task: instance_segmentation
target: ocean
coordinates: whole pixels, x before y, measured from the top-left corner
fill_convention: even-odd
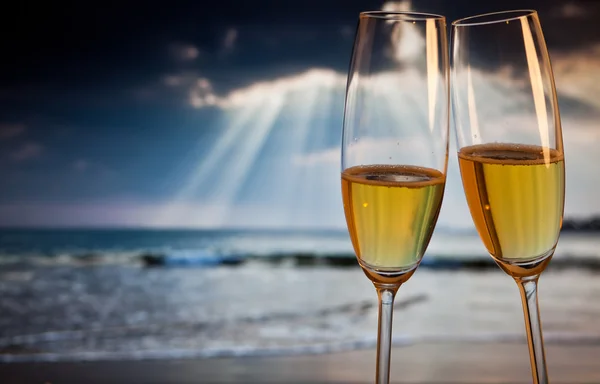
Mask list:
[[[355,258],[347,231],[337,230],[184,230],[108,229],[0,229],[0,264],[23,263],[50,265],[113,264],[132,264],[152,260],[162,265],[185,265],[196,266],[220,264],[222,260],[234,260],[241,262],[252,259],[302,259]],[[476,232],[435,230],[423,261],[424,265],[455,263],[463,266],[470,261],[491,261]],[[561,235],[556,254],[558,260],[593,265],[596,260],[600,261],[600,237],[594,233],[584,232],[569,232]]]
[[[0,361],[31,361],[170,358],[315,353],[374,347],[377,314],[375,290],[357,266],[346,231],[244,230],[51,230],[0,230]],[[492,263],[476,234],[437,230],[418,272],[398,293],[394,336],[395,345],[432,340],[521,342],[524,337],[519,297],[515,284]],[[600,262],[600,239],[591,233],[563,233],[555,257],[540,283],[540,297],[545,335],[548,342],[600,342],[600,304],[596,299],[600,291],[598,273]]]

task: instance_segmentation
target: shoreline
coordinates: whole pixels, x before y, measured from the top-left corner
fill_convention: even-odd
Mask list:
[[[104,352],[94,353],[79,352],[72,354],[60,354],[34,353],[21,349],[15,344],[11,353],[11,345],[0,348],[0,364],[51,364],[120,362],[185,361],[189,360],[238,359],[258,359],[329,356],[333,354],[358,353],[376,349],[376,341],[374,336],[366,340],[360,340],[352,342],[342,342],[329,345],[315,345],[298,348],[267,348],[260,350],[250,350],[244,347],[207,350],[176,350],[172,351],[156,350],[137,352]],[[396,330],[397,335],[393,336],[392,348],[397,349],[413,348],[418,346],[435,344],[444,345],[448,344],[466,346],[490,345],[526,345],[526,336],[524,332],[507,334],[494,333],[467,335],[456,337],[450,335],[429,337],[425,336],[415,337],[401,333],[402,330]],[[600,349],[600,334],[572,334],[561,332],[544,332],[544,342],[546,347],[552,346],[557,348],[574,346],[596,348]]]
[[[197,359],[182,359],[170,361],[108,361],[69,363],[22,363],[0,364],[0,375],[7,384],[50,383],[142,383],[147,384],[174,383],[371,383],[375,370],[375,349],[334,353],[323,355]],[[392,351],[391,383],[442,383],[485,384],[532,383],[526,343],[483,343],[479,344],[459,343],[424,343],[402,347],[394,347]],[[545,346],[549,376],[554,384],[567,383],[589,384],[600,382],[600,370],[597,368],[600,346],[576,345],[550,345]]]

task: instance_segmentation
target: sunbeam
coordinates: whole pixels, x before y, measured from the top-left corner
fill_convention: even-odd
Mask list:
[[[245,125],[253,127],[252,131],[246,131],[244,137],[240,138],[236,150],[230,154],[230,158],[223,165],[221,176],[213,187],[216,194],[213,199],[220,205],[230,208],[234,197],[242,186],[246,178],[250,176],[249,172],[260,153],[270,133],[274,127],[274,123],[279,115],[281,109],[285,103],[286,95],[277,95],[262,106],[258,118],[249,125]],[[220,226],[226,218],[224,213],[224,217],[216,218],[216,225]]]
[[[196,160],[185,181],[158,218],[156,223],[194,223],[214,227],[237,226],[266,226],[277,223],[284,223],[288,226],[315,226],[315,220],[328,227],[341,223],[341,200],[331,192],[339,189],[339,143],[342,125],[342,109],[346,76],[332,71],[312,70],[302,74],[255,84],[222,97],[211,95],[211,105],[220,107],[226,117],[224,130],[207,152],[195,154]],[[417,99],[410,89],[419,81],[414,77],[424,75],[410,72],[377,73],[369,77],[365,90],[370,96],[362,100],[369,105],[371,123],[388,126],[391,133],[400,120],[405,123],[427,118],[427,100]],[[406,141],[400,144],[391,143],[408,156],[417,157],[424,154],[408,136]],[[374,152],[382,143],[364,143],[372,146]],[[319,212],[319,219],[315,219],[315,212]]]
[[[292,201],[301,201],[307,197],[297,192],[303,188],[306,177],[302,170],[292,173],[290,161],[294,161],[289,154],[296,154],[305,153],[308,149],[310,133],[327,127],[315,126],[315,117],[318,106],[322,106],[324,102],[328,97],[330,93],[319,86],[305,92],[295,92],[290,98],[285,112],[287,116],[284,122],[287,135],[279,135],[283,140],[276,146],[271,146],[270,151],[264,154],[275,159],[267,165],[268,178],[257,178],[257,182],[267,182],[271,175],[277,175],[278,187],[278,192],[273,198],[275,202],[281,205],[282,215],[290,217],[289,210],[297,204],[285,204],[285,200]],[[263,190],[267,193],[268,189]]]
[[[186,173],[179,177],[177,192],[155,212],[159,213],[153,223],[157,226],[186,225],[208,227],[281,227],[342,228],[344,224],[339,185],[341,128],[346,76],[332,71],[315,69],[296,75],[253,84],[225,95],[211,97],[212,106],[221,109],[222,118],[213,123],[221,131],[209,142],[202,142],[188,160]],[[370,114],[363,113],[361,118],[369,124],[389,126],[376,141],[359,140],[355,147],[368,146],[370,154],[381,152],[382,146],[393,146],[397,154],[393,159],[381,158],[382,163],[397,162],[435,166],[439,161],[418,145],[424,135],[438,134],[429,130],[432,111],[427,94],[413,91],[427,74],[406,70],[369,75],[369,81],[361,82],[363,110],[370,110]],[[503,119],[498,119],[497,108],[481,109],[484,124],[498,124],[497,131],[516,129],[524,124],[522,101],[526,95],[515,90],[522,89],[521,80],[510,77],[510,71],[499,71],[485,84],[481,70],[471,72],[473,82],[491,103],[502,110]],[[451,155],[449,174],[449,183],[440,220],[442,226],[464,226],[470,223],[456,168],[456,159]],[[389,140],[390,134],[399,124],[415,127],[401,140]],[[444,87],[430,83],[428,88],[429,94]],[[506,92],[515,96],[507,100]]]
[[[331,116],[335,116],[336,96],[341,103],[342,92],[337,92],[335,88],[319,89],[314,101],[311,106],[310,115],[305,117],[299,126],[304,125],[304,138],[298,145],[295,155],[291,160],[294,173],[288,171],[286,178],[288,185],[286,189],[287,201],[283,206],[288,218],[293,219],[299,225],[309,226],[315,221],[314,212],[319,212],[324,216],[331,207],[325,206],[331,201],[325,197],[331,190],[328,183],[324,184],[315,182],[315,171],[330,176],[332,181],[336,181],[336,172],[330,173],[330,168],[321,166],[315,170],[307,164],[305,154],[310,153],[316,148],[328,148],[328,134],[336,128],[341,135],[341,112],[338,120]],[[341,217],[342,213],[340,204],[340,210],[336,213]],[[339,150],[337,158],[339,159]]]
[[[239,110],[237,114],[227,114],[225,121],[227,128],[208,154],[201,157],[200,163],[197,159],[200,152],[201,142],[194,150],[194,165],[188,166],[185,173],[189,177],[186,183],[171,200],[154,221],[156,226],[167,223],[171,225],[179,220],[181,213],[180,205],[195,193],[223,158],[231,151],[231,147],[235,144],[247,123],[255,117],[260,111],[252,106],[248,106]]]
[[[333,128],[322,123],[323,116],[330,116],[334,93],[343,90],[345,77],[333,71],[323,70],[312,70],[302,74],[267,82],[256,83],[244,89],[237,90],[224,97],[211,96],[211,105],[221,107],[228,118],[222,134],[208,152],[196,154],[197,160],[187,179],[156,221],[157,223],[198,222],[217,228],[246,220],[233,211],[239,201],[249,199],[258,192],[262,198],[261,204],[266,204],[284,215],[302,198],[295,191],[306,183],[290,170],[292,159],[310,150],[309,146],[315,144],[309,140],[315,131],[325,134]],[[211,216],[192,220],[184,216],[199,215],[198,209],[185,209],[199,202],[212,208],[204,214]],[[270,162],[259,162],[264,157],[270,158]]]
[[[245,108],[233,114],[235,116],[230,127],[207,156],[203,156],[197,170],[191,172],[191,176],[171,202],[170,207],[161,218],[162,221],[171,222],[179,220],[191,212],[181,212],[180,206],[193,202],[195,195],[199,192],[217,209],[210,212],[210,225],[215,226],[221,226],[228,215],[232,200],[241,184],[241,181],[255,160],[274,123],[285,100],[285,95],[277,95],[259,107],[254,106]]]

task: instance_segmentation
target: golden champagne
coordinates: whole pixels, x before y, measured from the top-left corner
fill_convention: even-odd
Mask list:
[[[407,166],[376,165],[351,167],[342,173],[342,190],[345,215],[354,250],[362,266],[386,272],[397,272],[408,271],[417,265],[421,259],[430,239],[440,210],[445,184],[445,176],[437,170],[419,167]]]
[[[512,262],[529,261],[545,257],[552,254],[558,240],[560,228],[562,224],[565,180],[563,154],[556,150],[537,146],[495,143],[462,148],[459,153],[459,162],[463,185],[473,221],[489,253],[497,259]]]

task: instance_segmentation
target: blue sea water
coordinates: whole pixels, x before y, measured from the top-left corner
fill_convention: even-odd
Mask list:
[[[323,255],[340,254],[351,255],[352,251],[348,235],[345,231],[238,230],[162,230],[140,229],[2,229],[0,233],[0,257],[13,260],[17,257],[28,258],[78,258],[85,259],[106,257],[114,262],[118,258],[124,258],[146,254],[172,256],[186,255],[192,258],[213,255],[246,257],[250,256],[263,257],[278,255],[301,254],[318,256]]]
[[[317,260],[331,256],[354,259],[348,234],[344,231],[224,230],[128,230],[4,229],[0,231],[0,361],[126,359],[229,356],[276,354],[319,353],[375,346],[376,302],[373,288],[359,268],[339,268],[330,264],[299,264],[284,261],[300,257]],[[466,270],[459,268],[420,269],[399,294],[398,303],[404,315],[397,318],[396,345],[424,341],[448,340],[464,342],[495,340],[518,342],[522,339],[522,320],[516,287],[499,269]],[[595,304],[600,285],[594,267],[600,259],[600,240],[595,235],[570,233],[562,236],[550,269],[543,279],[542,309],[549,342],[600,342],[600,323],[588,319],[600,317],[600,305]],[[490,260],[476,234],[436,231],[424,259],[426,267],[445,261]],[[179,262],[149,269],[142,260],[144,255],[162,256]],[[200,261],[213,258],[235,257],[247,261],[234,266]],[[574,269],[552,269],[553,265],[579,265]],[[270,258],[282,258],[283,262],[262,262]]]
[[[247,230],[237,229],[216,230],[102,229],[0,229],[0,263],[31,261],[66,264],[70,262],[116,263],[140,262],[140,256],[161,256],[167,261],[189,261],[188,265],[201,264],[203,259],[214,259],[235,257],[241,259],[295,256],[314,257],[332,256],[353,258],[354,254],[348,233],[342,230]],[[436,230],[427,250],[423,263],[430,264],[440,261],[490,260],[476,232],[457,232]],[[586,260],[600,260],[600,237],[593,233],[567,233],[562,235],[556,253],[558,259],[562,258]]]

